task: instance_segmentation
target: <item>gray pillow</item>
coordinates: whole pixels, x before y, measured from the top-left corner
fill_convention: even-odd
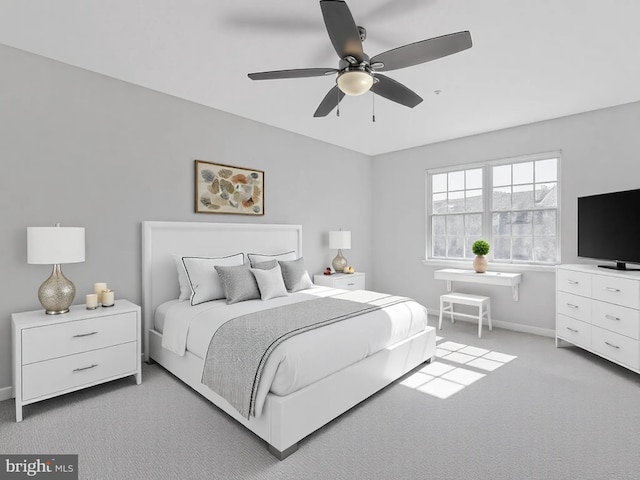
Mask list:
[[[266,300],[279,297],[287,296],[287,290],[284,283],[280,266],[276,263],[275,267],[270,269],[266,269],[252,268],[251,271],[255,277],[259,288],[262,300]]]
[[[296,260],[288,261],[278,261],[279,264],[282,270],[282,274],[286,288],[290,292],[294,292],[312,287],[313,284],[306,270],[303,258],[301,257]]]
[[[260,262],[258,262],[251,264],[251,268],[255,269],[266,270],[270,270],[278,266],[278,263],[276,259]]]
[[[226,303],[231,304],[241,302],[247,300],[260,298],[260,292],[254,275],[251,273],[249,263],[241,265],[228,267],[218,266],[215,267],[222,282],[226,298]]]
[[[274,254],[264,254],[248,253],[247,256],[252,267],[254,268],[257,263],[265,262],[271,260],[284,261],[295,260],[297,256],[296,255],[295,251],[286,252]]]

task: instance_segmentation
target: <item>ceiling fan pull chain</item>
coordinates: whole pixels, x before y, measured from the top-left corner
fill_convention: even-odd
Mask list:
[[[337,88],[336,90],[337,96],[337,107],[336,111],[337,113],[337,117],[341,116],[340,115],[339,105],[340,103],[340,92]]]
[[[375,93],[374,95],[372,91],[372,123],[375,123]]]

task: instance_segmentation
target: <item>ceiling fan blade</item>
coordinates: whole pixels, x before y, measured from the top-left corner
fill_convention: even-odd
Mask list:
[[[345,95],[336,85],[328,92],[318,107],[314,114],[314,117],[322,117],[326,116],[335,108]]]
[[[381,67],[375,66],[376,71],[388,71],[407,67],[427,62],[453,54],[472,47],[472,42],[469,31],[463,31],[421,41],[396,48],[382,53],[375,56],[370,59],[371,64],[378,63],[385,64]]]
[[[338,70],[334,68],[308,68],[304,69],[295,69],[272,71],[265,72],[249,73],[248,77],[253,80],[285,79],[292,78],[301,78],[323,76],[338,72]]]
[[[320,4],[326,28],[332,43],[339,57],[343,59],[348,56],[354,57],[359,62],[364,61],[364,54],[359,32],[352,15],[346,3],[341,0],[321,0]]]
[[[402,84],[386,76],[379,74],[374,75],[379,80],[369,89],[374,93],[395,102],[406,106],[412,108],[421,103],[424,100],[414,92]]]

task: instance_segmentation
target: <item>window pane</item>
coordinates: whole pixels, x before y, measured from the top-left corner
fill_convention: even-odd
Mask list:
[[[448,191],[460,190],[464,190],[464,171],[459,171],[455,172],[450,172],[448,175]]]
[[[492,230],[494,236],[507,235],[511,235],[511,229],[510,212],[505,212],[503,213],[493,213],[492,218]]]
[[[494,259],[499,260],[511,260],[511,237],[498,237],[494,239],[494,244],[492,247],[493,255]]]
[[[465,251],[465,258],[474,258],[475,256],[472,251],[472,247],[473,243],[480,237],[468,237],[466,238]]]
[[[482,235],[482,214],[469,214],[465,216],[465,231],[467,236],[475,237]]]
[[[533,184],[529,184],[527,185],[519,185],[513,187],[512,202],[512,207],[514,210],[527,209],[532,208],[534,205]]]
[[[512,234],[515,236],[529,235],[530,237],[533,233],[532,216],[532,212],[511,212],[512,220]]]
[[[502,165],[500,166],[496,166],[492,168],[493,186],[502,186],[511,185],[511,165]]]
[[[466,170],[466,189],[482,189],[482,169],[478,168],[479,169]]]
[[[501,187],[499,188],[494,188],[492,202],[493,200],[493,210],[511,210],[511,187]]]
[[[483,207],[482,190],[466,190],[466,207],[465,211],[469,212],[470,211],[476,212],[478,211],[482,211]]]
[[[447,237],[447,257],[458,258],[464,258],[464,237]]]
[[[551,236],[555,236],[556,232],[556,210],[543,210],[533,212],[533,217],[534,235],[541,236],[547,235]],[[555,245],[554,248],[555,251]]]
[[[447,188],[447,173],[441,174],[436,174],[432,176],[432,193],[441,192],[446,192]]]
[[[432,216],[432,235],[437,236],[441,236],[446,234],[446,217],[442,216]]]
[[[433,194],[432,199],[432,213],[447,213],[447,193],[436,193],[438,194]]]
[[[448,205],[448,211],[453,213],[458,212],[465,212],[465,206],[464,191],[457,191],[455,192],[451,192],[448,194],[449,198]]]
[[[438,237],[433,237],[432,241],[433,255],[435,257],[446,257],[446,237],[442,236],[436,236]]]
[[[513,237],[513,245],[512,256],[513,260],[524,261],[533,261],[533,239],[530,237]]]
[[[464,215],[451,215],[447,217],[447,225],[446,229],[447,231],[447,235],[452,236],[457,236],[464,237]]]
[[[546,237],[535,237],[534,240],[534,261],[546,263],[552,263],[556,262],[556,244],[555,237],[548,238]]]
[[[546,208],[553,207],[557,206],[557,183],[544,183],[542,184],[536,184],[535,191],[535,199],[536,207]]]
[[[535,182],[550,182],[557,181],[557,159],[551,159],[547,160],[535,161]]]
[[[513,184],[522,184],[533,183],[533,162],[525,162],[523,163],[517,163],[513,165]]]

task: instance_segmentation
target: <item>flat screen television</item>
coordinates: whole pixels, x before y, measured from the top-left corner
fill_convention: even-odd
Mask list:
[[[640,264],[640,189],[586,196],[578,198],[578,256],[594,259],[613,261],[616,265],[599,265],[600,267],[624,270],[632,270],[626,267],[626,262]]]

